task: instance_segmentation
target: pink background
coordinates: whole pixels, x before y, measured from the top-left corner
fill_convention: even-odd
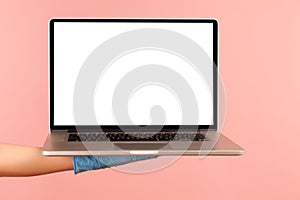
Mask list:
[[[240,157],[210,157],[200,161],[197,157],[184,157],[165,169],[153,173],[142,175],[127,174],[111,170],[95,171],[74,176],[72,171],[30,178],[0,178],[0,199],[61,199],[65,198],[80,199],[228,199],[300,199],[300,164],[299,125],[300,105],[300,81],[299,77],[300,69],[299,57],[300,53],[300,1],[291,0],[286,3],[277,0],[261,1],[203,1],[199,0],[189,1],[159,0],[143,1],[139,0],[119,1],[103,1],[91,0],[80,3],[74,0],[62,1],[55,0],[47,1],[23,1],[1,0],[0,5],[0,89],[1,93],[0,116],[0,141],[18,144],[41,146],[48,132],[47,65],[47,42],[48,20],[53,17],[179,17],[218,18],[220,23],[220,66],[227,93],[227,116],[223,133],[237,142],[246,149],[246,154]]]

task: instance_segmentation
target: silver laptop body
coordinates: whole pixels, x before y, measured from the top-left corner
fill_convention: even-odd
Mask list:
[[[220,111],[218,69],[218,22],[214,19],[52,19],[49,23],[49,122],[50,132],[42,149],[43,155],[197,155],[241,155],[245,152],[240,146],[221,134],[222,123]],[[197,65],[204,66],[204,70],[193,71]],[[178,101],[180,106],[175,106]],[[189,84],[180,81],[185,81]]]

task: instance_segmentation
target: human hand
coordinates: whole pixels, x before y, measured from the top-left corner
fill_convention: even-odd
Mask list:
[[[156,156],[73,156],[74,173],[76,174],[82,172],[90,170],[102,169],[115,166],[126,164],[132,162],[149,159],[158,157]]]

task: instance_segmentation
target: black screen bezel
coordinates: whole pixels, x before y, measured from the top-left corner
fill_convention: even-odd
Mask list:
[[[213,23],[213,59],[214,63],[213,74],[213,125],[164,125],[162,130],[176,130],[180,127],[182,129],[193,129],[197,128],[199,130],[217,130],[218,126],[218,23],[216,19],[51,19],[49,22],[49,64],[50,86],[50,131],[69,131],[84,130],[88,131],[99,130],[99,126],[103,131],[120,131],[125,129],[128,130],[133,130],[137,131],[141,129],[145,130],[145,127],[129,125],[131,126],[101,125],[82,125],[78,126],[72,125],[54,125],[54,23],[59,22],[120,22],[127,23],[125,22],[138,23],[202,23]],[[147,130],[155,129],[157,127],[161,127],[158,125],[153,125],[151,126],[147,126]]]

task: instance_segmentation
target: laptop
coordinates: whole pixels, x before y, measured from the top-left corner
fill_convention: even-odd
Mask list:
[[[184,155],[242,155],[245,150],[221,133],[224,120],[224,112],[225,106],[223,89],[218,71],[218,21],[214,19],[50,19],[49,24],[49,123],[50,130],[42,150],[43,155]]]

